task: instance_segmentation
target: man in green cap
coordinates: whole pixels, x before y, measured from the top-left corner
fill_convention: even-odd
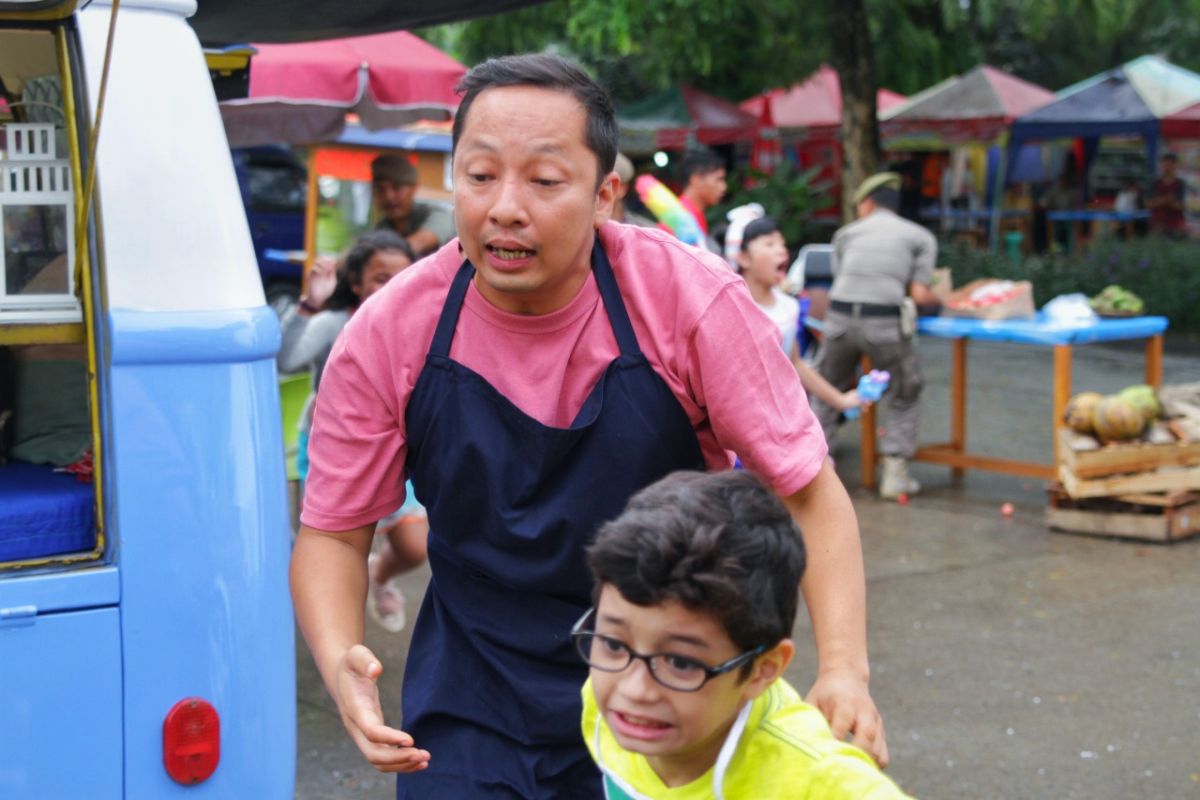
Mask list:
[[[879,494],[888,499],[920,491],[918,482],[909,475],[908,464],[916,450],[922,377],[915,339],[915,307],[938,304],[930,286],[937,256],[937,240],[929,230],[898,216],[900,177],[896,172],[883,172],[867,177],[853,195],[858,219],[838,230],[833,238],[833,283],[830,290],[830,310],[824,322],[824,343],[815,365],[824,378],[844,392],[855,385],[862,356],[867,355],[876,369],[889,371],[891,379],[887,395],[887,432],[881,444],[884,465]],[[813,398],[814,407],[828,440],[837,430],[839,411]]]
[[[376,157],[371,165],[373,195],[380,219],[378,227],[394,230],[406,239],[418,257],[428,254],[455,237],[453,216],[449,208],[415,198],[419,175],[416,168],[404,155],[389,153]]]

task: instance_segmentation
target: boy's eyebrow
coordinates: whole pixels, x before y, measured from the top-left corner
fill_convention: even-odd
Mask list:
[[[606,613],[598,617],[598,621],[600,621],[619,626],[626,626],[626,622],[624,618],[608,613]]]
[[[687,644],[704,649],[709,649],[709,643],[702,638],[690,636],[682,634],[672,634],[667,637],[667,641],[676,642]]]

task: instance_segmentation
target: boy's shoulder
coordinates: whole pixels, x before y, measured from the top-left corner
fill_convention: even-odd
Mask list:
[[[720,758],[714,768],[690,785],[670,790],[670,798],[714,797],[714,785],[721,786],[721,795],[728,800],[863,800],[907,800],[907,796],[879,770],[864,751],[834,738],[820,710],[804,702],[797,690],[780,678],[753,702],[741,725],[736,723],[730,735],[739,737],[730,758]],[[604,774],[606,785],[630,798],[649,800],[664,796],[664,790],[643,756],[621,749],[600,716],[589,681],[583,687],[582,733],[589,750]]]
[[[804,701],[795,689],[783,679],[778,679],[755,702],[724,782],[727,797],[786,798],[802,797],[829,800],[864,798],[875,800],[906,797],[894,783],[884,775],[864,751],[834,737],[821,711]]]

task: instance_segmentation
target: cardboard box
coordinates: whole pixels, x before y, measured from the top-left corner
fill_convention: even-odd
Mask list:
[[[953,290],[953,282],[950,268],[946,267],[934,268],[930,286],[930,288],[935,297],[944,304],[949,297]]]
[[[1003,300],[988,305],[969,307],[962,305],[968,302],[976,291],[992,284],[1003,283],[997,279],[984,278],[975,280],[951,292],[945,301],[942,312],[944,316],[963,317],[990,320],[1017,319],[1031,319],[1035,312],[1033,301],[1032,286],[1029,281],[1020,281],[1014,282],[1012,295]]]

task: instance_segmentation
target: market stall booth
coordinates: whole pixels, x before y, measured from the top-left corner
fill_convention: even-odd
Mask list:
[[[772,139],[756,145],[754,166],[769,173],[779,158],[790,160],[802,169],[818,169],[815,178],[821,185],[828,185],[836,193],[840,193],[842,156],[840,132],[843,112],[843,101],[838,73],[827,65],[823,65],[804,81],[787,88],[775,88],[739,103],[741,109],[757,117],[763,130],[775,132]],[[906,97],[887,89],[879,89],[876,98],[877,115],[903,102]],[[836,216],[840,202],[831,205],[831,212]]]
[[[342,132],[348,114],[353,114],[368,131],[395,128],[418,121],[450,119],[459,102],[454,88],[467,70],[462,64],[411,33],[397,32],[297,44],[252,44],[247,97],[222,101],[222,116],[231,147],[278,143],[299,144],[332,141]]]
[[[1164,122],[1200,101],[1200,75],[1173,64],[1159,56],[1147,55],[1062,90],[1055,101],[1020,117],[1013,123],[1008,148],[1007,163],[1010,169],[1017,162],[1019,149],[1032,141],[1076,140],[1075,172],[1080,198],[1075,208],[1053,208],[1046,214],[1050,224],[1070,224],[1073,241],[1089,238],[1097,223],[1111,222],[1123,225],[1146,213],[1120,210],[1090,201],[1086,179],[1103,141],[1117,139],[1140,141],[1144,155],[1143,178],[1153,172]],[[1177,131],[1189,125],[1186,114],[1166,126]]]
[[[619,109],[618,114],[622,151],[630,156],[645,156],[660,150],[681,150],[698,145],[717,146],[752,142],[758,134],[760,126],[758,118],[733,104],[689,86],[671,88]]]
[[[1003,189],[1005,178],[1000,169],[1002,148],[1014,119],[1054,100],[1049,90],[984,64],[969,71],[936,84],[881,114],[880,130],[883,149],[892,154],[910,154],[907,200],[923,220],[941,226],[945,231],[980,242],[986,237],[987,207]],[[1028,209],[1012,209],[1005,223],[1017,231],[1028,227]],[[1037,158],[1031,158],[1026,168],[1036,168]]]

